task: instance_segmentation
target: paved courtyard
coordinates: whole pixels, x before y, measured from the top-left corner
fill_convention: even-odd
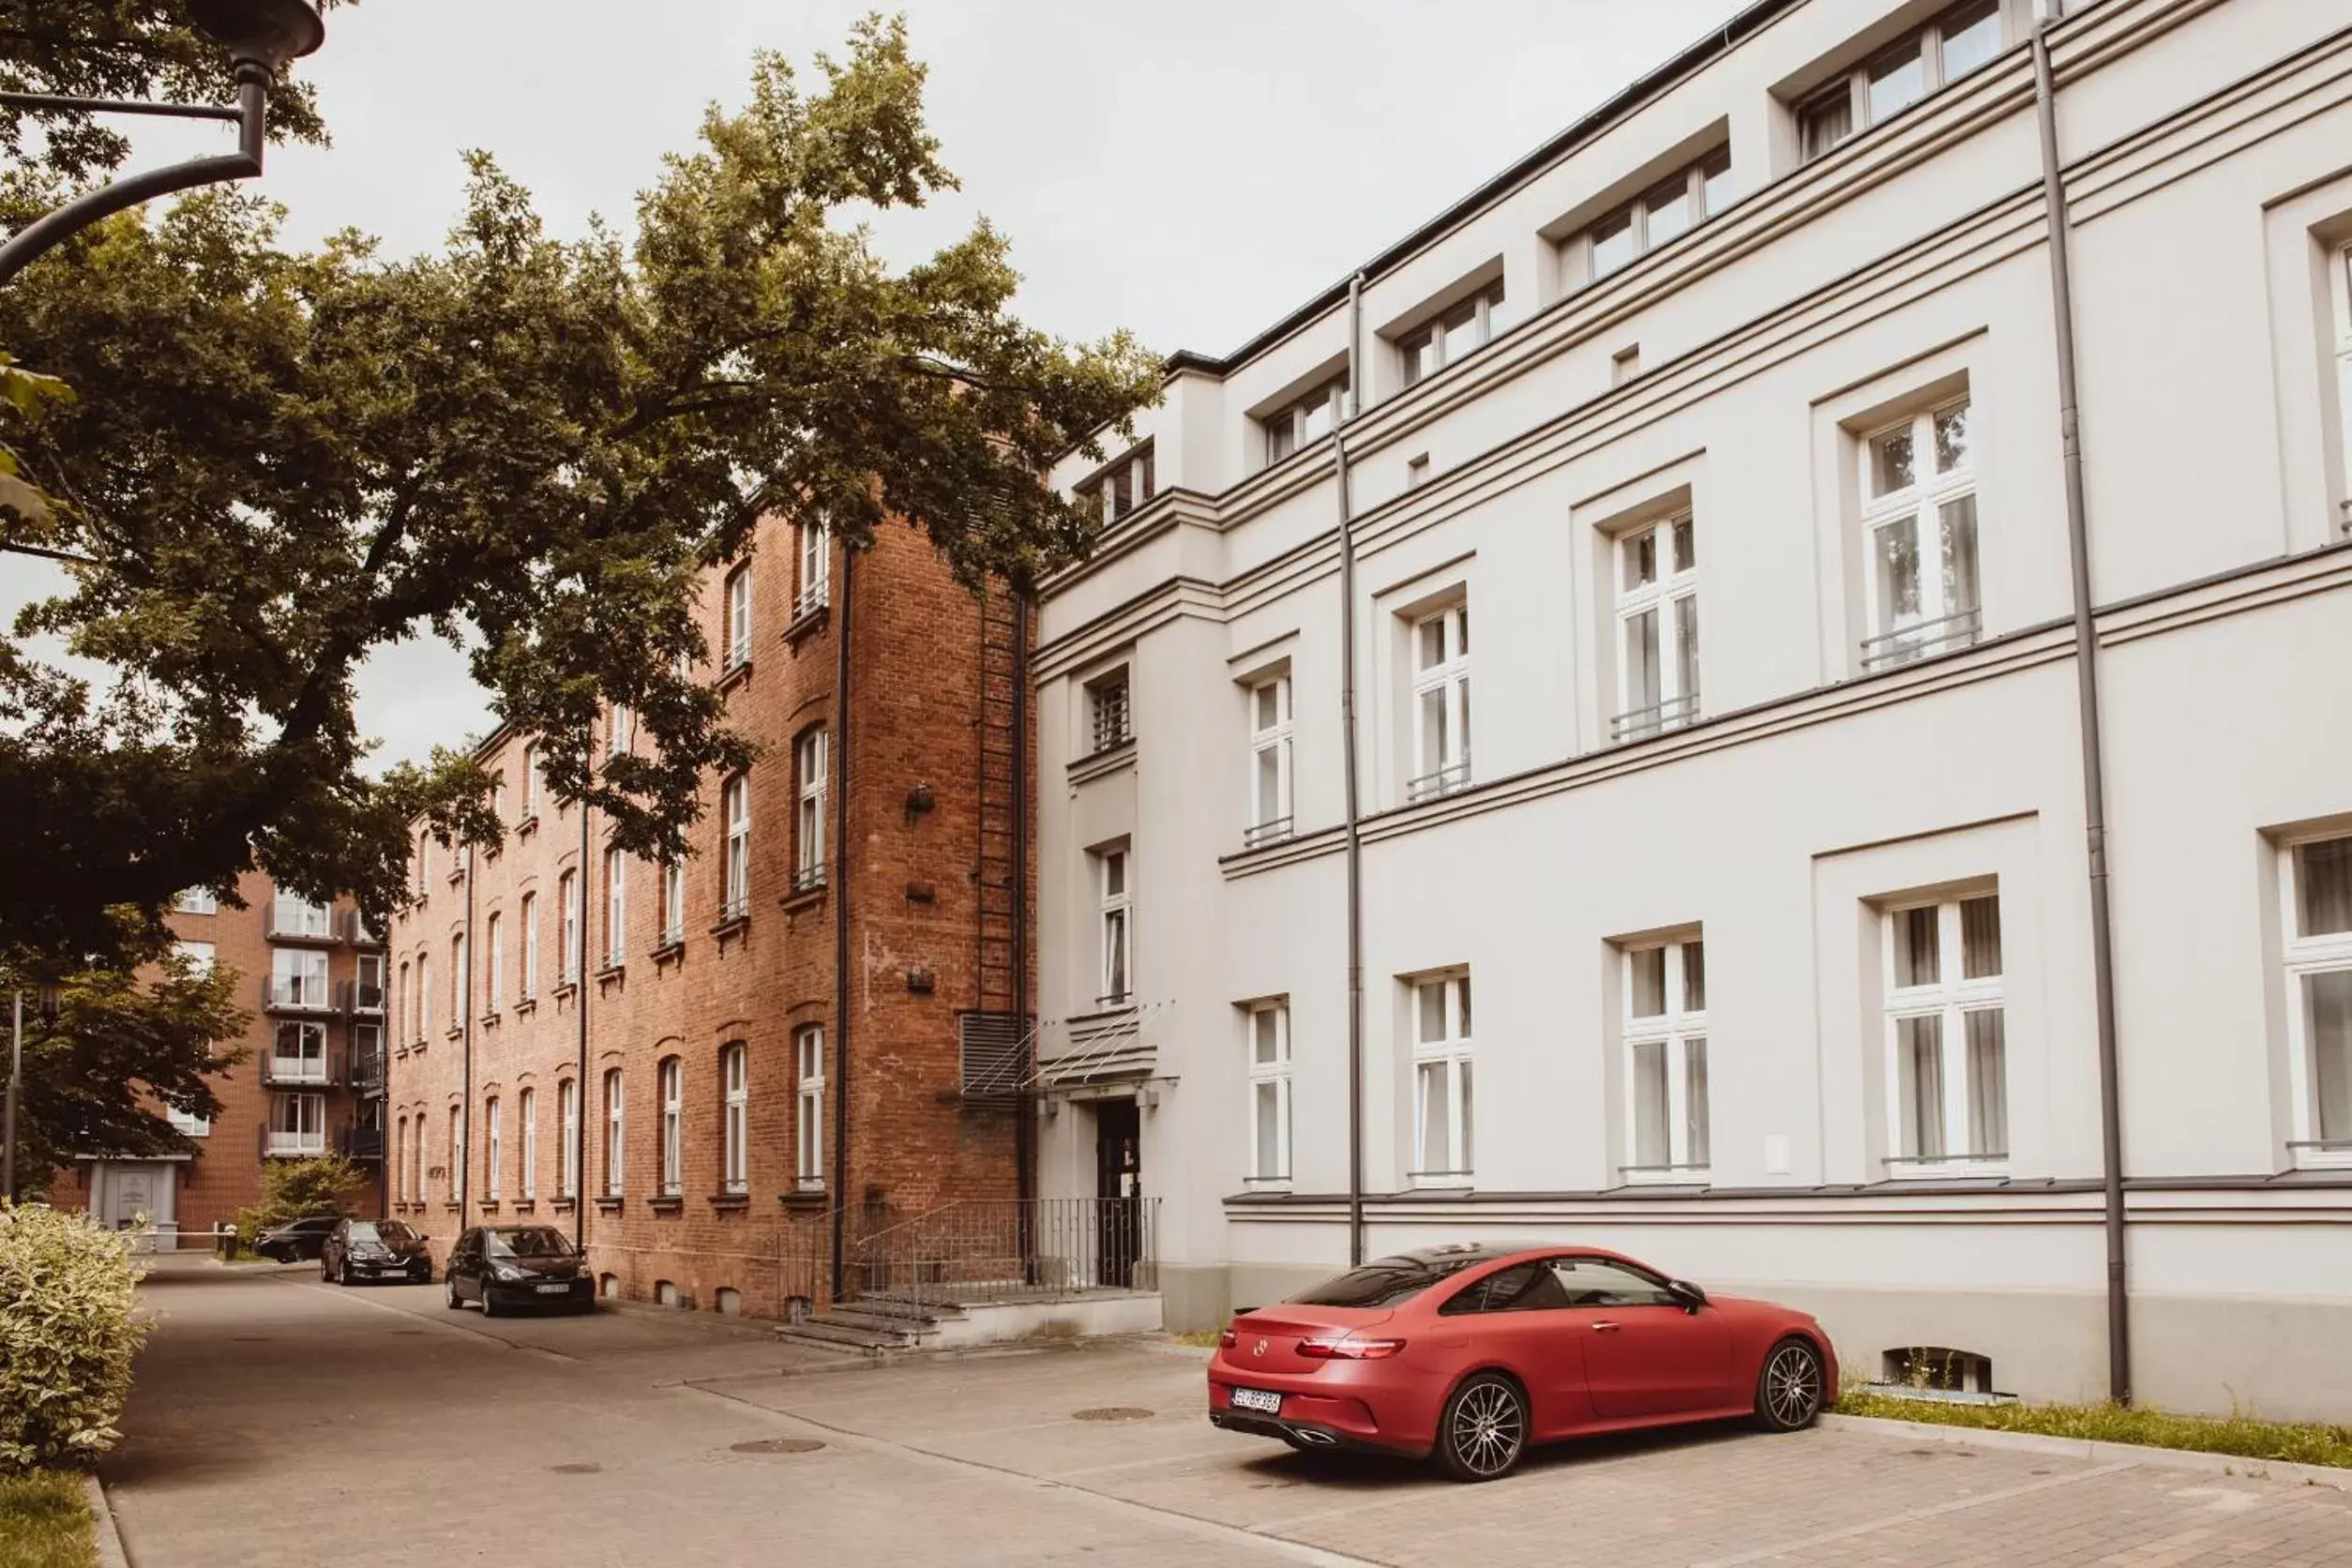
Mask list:
[[[143,1358],[125,1442],[103,1472],[133,1568],[254,1568],[488,1562],[515,1565],[876,1563],[1565,1564],[2352,1564],[2352,1497],[2326,1488],[1835,1430],[1773,1439],[1733,1429],[1579,1445],[1541,1455],[1509,1482],[1462,1487],[1411,1466],[1305,1455],[1211,1429],[1201,1415],[1199,1361],[1172,1347],[1124,1344],[1012,1352],[868,1370],[822,1352],[787,1350],[747,1326],[680,1315],[503,1319],[446,1312],[436,1286],[339,1291],[302,1273],[240,1273],[193,1265],[157,1274],[143,1291],[159,1322]]]

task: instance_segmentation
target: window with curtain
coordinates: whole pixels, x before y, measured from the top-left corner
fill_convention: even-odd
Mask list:
[[[561,925],[559,953],[560,981],[565,985],[576,984],[580,977],[581,959],[581,914],[579,878],[577,871],[565,870],[559,879],[559,901]]]
[[[559,1083],[559,1194],[566,1199],[577,1199],[580,1187],[580,1086],[576,1080],[566,1079]]]
[[[1886,1162],[1896,1176],[1998,1168],[2009,1157],[2006,1103],[2005,1018],[2000,907],[1997,893],[1891,909],[1884,914],[1884,989],[1892,1151]]]
[[[1982,636],[1978,518],[1970,404],[1965,399],[1930,410],[1872,433],[1860,444],[1866,554],[1865,588],[1872,634],[1861,644],[1864,670],[1880,670],[1972,644]]]
[[[486,922],[487,961],[486,973],[488,1011],[494,1013],[503,1008],[505,1002],[505,973],[503,928],[503,917],[500,912],[490,912]]]
[[[726,580],[726,644],[725,668],[731,671],[749,664],[752,653],[752,578],[749,563],[737,565]]]
[[[603,965],[608,969],[622,967],[626,960],[626,884],[627,856],[619,849],[610,849],[606,855],[607,908],[605,913],[605,948]]]
[[[826,807],[828,782],[828,742],[826,730],[820,726],[805,732],[796,744],[797,805],[796,808],[794,889],[801,892],[824,885],[826,875]]]
[[[796,523],[800,582],[794,604],[794,620],[825,607],[829,602],[830,552],[828,534],[822,525],[811,521]]]
[[[1803,101],[1796,111],[1801,160],[1810,162],[1858,132],[1881,123],[1991,61],[2004,47],[1999,0],[1968,0],[1837,76]]]
[[[538,965],[538,933],[535,892],[522,897],[519,915],[520,929],[520,963],[518,996],[522,1001],[535,1000]]]
[[[500,1100],[493,1096],[485,1101],[485,1176],[484,1198],[491,1201],[499,1200],[502,1195],[504,1148]]]
[[[686,867],[683,858],[673,857],[664,862],[662,867],[662,883],[661,942],[665,946],[682,943],[684,936],[686,892]]]

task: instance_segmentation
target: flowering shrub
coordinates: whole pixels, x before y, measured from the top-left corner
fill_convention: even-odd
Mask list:
[[[108,1230],[83,1214],[60,1212],[39,1204],[10,1205],[0,1199],[0,1473],[22,1472],[38,1467],[86,1464],[120,1439],[115,1425],[130,1386],[133,1361],[147,1327],[132,1316],[138,1270],[131,1259],[128,1237]]]

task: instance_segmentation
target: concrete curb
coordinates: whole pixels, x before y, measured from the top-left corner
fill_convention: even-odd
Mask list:
[[[2050,1455],[2108,1463],[2124,1462],[2202,1473],[2286,1481],[2352,1492],[2352,1470],[2199,1451],[2179,1450],[2107,1441],[1824,1412],[1817,1421],[1827,1429]]]
[[[83,1479],[86,1503],[94,1518],[98,1563],[100,1568],[129,1568],[129,1560],[123,1545],[102,1485],[95,1474],[84,1474]]]

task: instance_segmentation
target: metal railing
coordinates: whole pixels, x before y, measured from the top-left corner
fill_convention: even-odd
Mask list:
[[[1616,716],[1611,720],[1612,740],[1620,742],[1650,738],[1669,730],[1685,726],[1697,716],[1698,695],[1693,692]]]
[[[821,860],[807,865],[796,867],[792,876],[792,890],[795,893],[810,891],[827,886],[827,874],[825,863]]]
[[[265,935],[268,940],[285,942],[335,942],[339,940],[333,911],[324,907],[273,899],[266,915]]]
[[[384,1010],[384,986],[379,981],[348,979],[339,983],[339,1011],[380,1016]]]
[[[1138,1197],[961,1200],[863,1236],[848,1253],[847,1288],[854,1295],[882,1296],[926,1304],[1004,1299],[1096,1289],[1157,1289],[1156,1228],[1158,1199]]]
[[[1095,688],[1093,694],[1092,735],[1094,754],[1107,752],[1124,745],[1133,738],[1128,686],[1123,681]]]
[[[795,623],[829,606],[829,578],[815,581],[804,587],[794,599],[792,611],[792,621]]]
[[[1936,620],[1921,622],[1862,641],[1861,648],[1863,670],[1867,671],[1882,671],[1934,655],[1967,647],[1979,640],[1982,624],[1982,610],[1971,608]]]
[[[339,1152],[352,1159],[376,1161],[384,1158],[385,1138],[384,1128],[346,1125],[338,1129],[337,1143]]]
[[[331,1050],[318,1056],[281,1056],[271,1052],[261,1057],[261,1081],[267,1086],[280,1088],[322,1088],[334,1086],[341,1082],[343,1065],[338,1053]]]
[[[1288,815],[1247,826],[1244,833],[1244,848],[1253,849],[1287,840],[1293,836],[1294,817]]]
[[[265,1011],[292,1011],[331,1015],[338,1010],[333,986],[324,979],[313,980],[301,974],[284,975],[272,974],[260,977],[262,1006]]]
[[[1467,754],[1458,761],[1410,780],[1407,787],[1408,802],[1417,802],[1453,793],[1466,787],[1470,781],[1470,761]]]

